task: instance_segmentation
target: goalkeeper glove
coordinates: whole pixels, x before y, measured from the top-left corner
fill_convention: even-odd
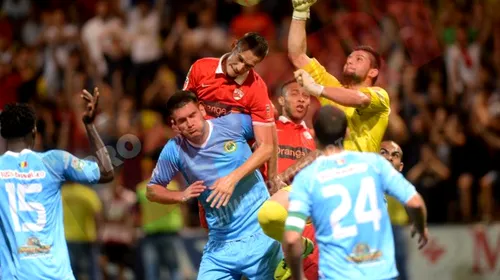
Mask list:
[[[324,90],[324,86],[317,84],[314,80],[310,75],[309,73],[302,69],[300,69],[294,72],[294,76],[298,84],[302,86],[306,92],[316,97],[321,97],[322,94]]]
[[[300,20],[306,20],[309,18],[310,14],[310,7],[318,0],[292,0],[292,4],[294,9],[293,15],[293,19]]]

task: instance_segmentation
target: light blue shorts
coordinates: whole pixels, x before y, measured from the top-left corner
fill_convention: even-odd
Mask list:
[[[283,253],[279,242],[269,237],[261,231],[248,237],[233,241],[210,241],[206,244],[201,262],[197,279],[204,280],[239,280],[244,276],[249,280],[273,279],[275,270],[278,264],[283,258]]]

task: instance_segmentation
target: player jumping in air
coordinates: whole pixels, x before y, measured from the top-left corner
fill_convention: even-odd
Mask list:
[[[294,278],[301,280],[305,278],[302,268],[301,256],[303,251],[301,237],[307,218],[311,216],[316,232],[316,238],[320,251],[319,270],[320,279],[395,279],[398,275],[395,263],[394,244],[390,222],[384,199],[385,194],[393,196],[406,206],[413,222],[413,234],[419,233],[419,247],[422,248],[427,243],[428,235],[426,224],[426,209],[424,201],[411,184],[384,158],[380,154],[344,151],[339,141],[344,138],[347,131],[347,120],[343,111],[331,106],[325,106],[320,109],[313,126],[319,149],[323,150],[323,154],[310,165],[297,174],[293,182],[293,188],[290,194],[290,203],[284,239],[285,254]]]
[[[7,140],[7,152],[0,157],[0,218],[2,226],[0,249],[1,279],[59,279],[70,280],[75,279],[71,267],[64,233],[62,204],[60,187],[65,180],[87,184],[105,183],[113,180],[113,168],[107,151],[93,124],[99,93],[96,88],[93,95],[84,90],[81,97],[88,103],[83,118],[91,146],[98,162],[82,160],[65,151],[55,150],[42,153],[32,151],[36,132],[36,116],[32,108],[24,104],[8,105],[0,116],[0,135]]]
[[[231,51],[220,58],[203,58],[196,61],[191,67],[187,76],[183,89],[194,92],[204,106],[207,119],[215,118],[232,113],[245,113],[251,116],[257,148],[248,160],[248,164],[252,170],[258,168],[268,161],[268,174],[273,178],[276,174],[276,168],[277,141],[272,104],[268,96],[268,90],[266,84],[253,68],[265,58],[269,49],[267,41],[259,34],[251,32],[246,34],[235,42]],[[226,184],[218,184],[216,191],[222,195],[231,195],[231,190],[238,181],[237,177],[232,173],[222,179]],[[206,227],[203,209],[199,203],[201,224]]]
[[[266,236],[260,227],[257,218],[258,209],[270,196],[260,172],[246,164],[252,153],[247,141],[253,138],[252,123],[251,117],[246,114],[233,114],[210,120],[204,120],[205,108],[199,103],[195,94],[189,91],[179,91],[170,98],[167,104],[167,109],[180,134],[167,143],[161,154],[147,189],[148,200],[165,204],[181,203],[191,198],[197,197],[206,210],[209,233],[209,240],[205,247],[199,270],[198,279],[241,279],[242,275],[249,279],[272,279],[275,268],[283,256],[280,243]],[[223,195],[217,198],[215,184],[230,173],[241,178],[232,191],[232,195]],[[185,191],[171,191],[165,188],[177,172],[180,172],[190,185]]]

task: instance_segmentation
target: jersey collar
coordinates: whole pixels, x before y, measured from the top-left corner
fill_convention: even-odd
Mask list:
[[[281,121],[283,123],[294,123],[291,120],[286,117],[282,115],[280,116],[279,117],[279,121]],[[305,121],[303,121],[298,125],[301,125],[304,129],[308,129],[308,127],[306,125]]]
[[[32,152],[30,149],[23,149],[22,151],[18,153],[16,152],[10,151],[6,151],[5,154],[8,155],[12,156],[17,157],[21,154],[24,154]]]
[[[245,81],[247,78],[249,74],[249,71],[246,72],[236,77],[234,80],[237,84],[242,85]],[[216,74],[225,74],[222,69],[222,64],[221,66],[222,61],[231,53],[227,53],[223,55],[219,60],[218,66],[216,70]]]

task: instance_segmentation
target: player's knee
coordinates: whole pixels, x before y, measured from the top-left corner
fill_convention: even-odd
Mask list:
[[[274,239],[281,241],[283,236],[284,228],[287,216],[287,212],[285,208],[280,204],[274,201],[268,200],[262,205],[258,213],[258,219],[259,223],[263,230],[265,234]]]

